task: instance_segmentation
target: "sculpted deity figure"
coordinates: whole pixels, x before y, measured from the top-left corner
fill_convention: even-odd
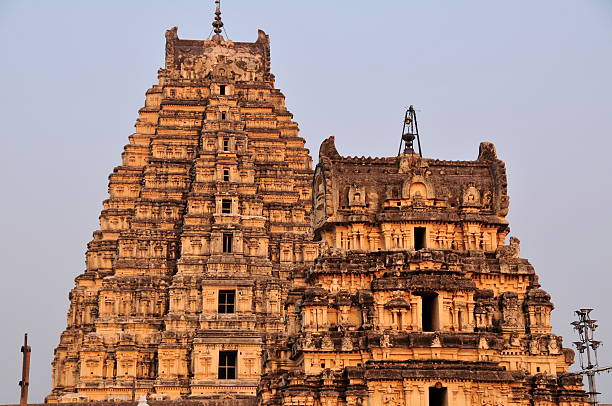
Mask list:
[[[520,347],[521,345],[520,338],[518,334],[512,334],[510,338],[510,345],[513,347]]]
[[[549,354],[554,355],[559,354],[560,350],[558,342],[556,337],[552,336],[549,339],[548,346],[548,350]]]
[[[337,278],[333,278],[330,287],[330,292],[332,293],[336,293],[340,290],[340,286]]]
[[[529,346],[529,350],[532,355],[536,355],[540,354],[540,347],[537,339],[534,338],[530,341]]]
[[[334,349],[334,344],[330,336],[329,335],[325,335],[322,341],[322,348],[325,349]]]
[[[352,351],[353,349],[353,344],[351,338],[348,336],[344,336],[342,340],[342,350],[345,351]]]
[[[390,336],[387,334],[383,334],[380,339],[380,346],[384,348],[388,348],[392,346],[391,345]]]
[[[309,334],[305,339],[303,343],[303,348],[306,349],[312,349],[314,345],[313,342],[312,338]]]
[[[486,191],[482,200],[483,207],[486,209],[490,209],[491,208],[492,198],[492,194],[490,191]]]

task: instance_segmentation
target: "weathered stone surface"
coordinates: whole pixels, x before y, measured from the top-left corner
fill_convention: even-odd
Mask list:
[[[231,42],[217,32],[211,40],[182,40],[174,27],[166,33],[166,67],[159,72],[159,83],[149,89],[121,163],[109,177],[109,196],[100,215],[100,228],[88,246],[85,272],[76,278],[76,287],[71,291],[67,328],[62,334],[53,363],[53,388],[47,402],[127,405],[147,393],[150,406],[296,405],[329,406],[370,405],[441,405],[583,406],[586,399],[579,377],[566,373],[574,355],[550,329],[551,296],[540,287],[534,268],[520,256],[520,241],[509,235],[506,169],[492,143],[482,143],[475,161],[442,161],[407,152],[392,158],[341,157],[332,138],[323,142],[315,170],[270,70],[269,38],[262,30],[254,43]]]
[[[47,402],[68,402],[74,400],[122,400],[134,390],[137,396],[148,393],[164,394],[168,399],[241,395],[254,397],[261,372],[262,355],[284,329],[284,302],[288,288],[287,277],[292,266],[311,262],[317,253],[310,226],[312,161],[290,113],[285,107],[283,94],[274,87],[274,77],[270,71],[269,37],[261,30],[253,43],[232,42],[217,36],[210,40],[179,40],[176,27],[166,33],[166,67],[159,72],[159,83],[149,89],[129,144],[125,146],[121,163],[109,177],[109,197],[100,216],[100,228],[88,246],[85,272],[76,278],[76,286],[71,292],[67,328],[62,334],[53,363],[53,388]],[[220,351],[235,351],[238,367],[235,379],[220,379],[218,369]],[[223,292],[231,292],[232,306],[220,313]]]
[[[550,296],[540,288],[533,266],[520,257],[519,240],[512,237],[506,245],[508,198],[504,163],[498,159],[493,144],[482,143],[477,161],[439,161],[408,153],[386,158],[352,158],[339,155],[331,138],[323,142],[313,184],[314,234],[322,248],[314,264],[295,273],[287,302],[289,371],[268,368],[259,387],[259,405],[367,405],[556,405],[585,404],[585,394],[578,379],[566,374],[574,352],[562,347],[561,338],[551,333],[550,312],[553,307]]]

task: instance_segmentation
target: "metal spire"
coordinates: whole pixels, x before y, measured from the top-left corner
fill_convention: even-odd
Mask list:
[[[418,154],[422,157],[421,145],[416,116],[416,113],[412,104],[406,111],[403,125],[402,136],[399,148],[398,155],[402,153],[402,144],[404,144],[404,154],[415,154],[413,143],[416,138],[418,149]]]
[[[214,20],[212,23],[213,28],[214,26],[214,31],[215,35],[213,36],[213,40],[222,40],[223,38],[221,34],[223,26],[224,25],[221,19],[220,0],[215,0],[216,8]]]

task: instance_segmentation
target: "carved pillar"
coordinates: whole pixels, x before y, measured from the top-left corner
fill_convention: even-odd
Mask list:
[[[413,385],[410,396],[411,401],[410,406],[418,406],[420,401],[420,394],[418,388],[418,387]]]
[[[374,251],[378,250],[380,247],[381,249],[380,233],[376,232],[374,232],[370,234],[373,241],[371,244],[371,250]]]
[[[412,326],[413,330],[418,330],[420,325],[419,320],[419,302],[418,297],[412,297],[411,302],[411,310]]]
[[[407,381],[403,381],[402,385],[403,391],[403,404],[406,406],[410,405],[411,404],[410,397],[410,393],[411,393],[409,385]]]
[[[375,389],[370,387],[367,388],[368,394],[368,398],[367,405],[370,406],[377,406],[377,402],[376,404],[374,397],[375,397]]]
[[[452,400],[448,403],[453,405],[457,405],[459,406],[458,397],[458,391],[457,389],[453,389],[452,392]],[[449,392],[451,392],[450,390]]]
[[[470,328],[470,331],[473,331],[475,326],[474,313],[474,307],[475,307],[474,303],[468,303],[467,306],[467,324]]]

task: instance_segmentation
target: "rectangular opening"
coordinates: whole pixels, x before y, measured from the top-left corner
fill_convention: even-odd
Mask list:
[[[223,181],[225,182],[229,182],[230,180],[230,170],[226,168],[224,169],[223,170]]]
[[[223,151],[225,152],[229,152],[229,138],[223,138]]]
[[[226,120],[226,112],[221,112],[221,120]]]
[[[219,351],[219,356],[218,379],[236,379],[237,373],[237,351]]]
[[[226,85],[220,85],[219,88],[219,94],[221,95],[225,95],[226,93]]]
[[[429,387],[429,406],[447,406],[447,388],[441,387]]]
[[[232,210],[232,200],[230,199],[222,199],[221,212],[221,213],[226,214],[231,214]]]
[[[426,236],[426,228],[424,227],[415,227],[414,230],[414,248],[415,250],[419,250],[425,248]]]
[[[223,252],[226,253],[230,253],[232,252],[232,248],[233,236],[231,233],[224,233],[223,236]]]
[[[235,290],[219,290],[218,299],[218,313],[222,313],[226,314],[231,313],[235,313]]]
[[[427,332],[431,332],[439,330],[438,303],[438,295],[434,293],[421,294],[422,304],[421,308],[422,312],[422,331]]]

